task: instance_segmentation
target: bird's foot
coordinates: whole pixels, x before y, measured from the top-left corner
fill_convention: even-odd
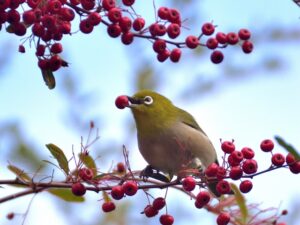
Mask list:
[[[156,170],[150,165],[148,165],[145,169],[141,171],[140,176],[145,182],[146,180],[146,179],[150,177],[164,182],[170,182],[170,179],[166,176],[162,174],[157,170]]]

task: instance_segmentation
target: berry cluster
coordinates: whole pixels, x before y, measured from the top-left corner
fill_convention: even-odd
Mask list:
[[[245,53],[250,53],[253,48],[253,44],[249,41],[250,33],[247,29],[241,29],[237,34],[232,32],[227,34],[220,32],[202,43],[202,36],[211,36],[215,30],[215,26],[211,23],[204,23],[200,34],[196,36],[190,35],[185,38],[185,41],[174,41],[181,33],[183,27],[180,12],[176,9],[164,7],[160,7],[156,13],[156,21],[146,26],[146,22],[144,18],[138,15],[133,8],[135,0],[123,0],[119,2],[115,0],[102,0],[100,1],[92,0],[0,0],[0,29],[5,26],[7,32],[20,36],[28,35],[26,39],[33,43],[36,49],[36,55],[38,59],[38,65],[42,71],[44,76],[58,70],[62,67],[68,66],[68,63],[61,58],[60,54],[63,50],[63,46],[60,42],[64,36],[72,34],[72,25],[77,14],[80,18],[79,29],[82,33],[87,34],[91,33],[98,24],[106,25],[108,35],[113,38],[120,37],[122,43],[126,45],[131,44],[136,37],[150,40],[154,51],[157,55],[158,61],[163,62],[169,58],[173,62],[178,62],[181,57],[181,48],[187,48],[194,49],[200,46],[214,50],[211,55],[211,61],[214,63],[221,63],[224,57],[221,51],[215,49],[237,44],[240,40],[243,41],[242,48]],[[25,47],[22,43],[19,47],[19,52],[25,53]],[[175,49],[170,47],[175,45]]]

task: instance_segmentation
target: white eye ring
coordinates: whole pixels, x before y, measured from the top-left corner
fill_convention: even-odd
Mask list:
[[[153,102],[153,98],[150,96],[145,96],[144,99],[144,103],[147,105],[151,105]]]

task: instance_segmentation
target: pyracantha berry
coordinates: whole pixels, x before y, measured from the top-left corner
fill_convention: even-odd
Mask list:
[[[290,165],[289,166],[290,171],[295,174],[299,174],[300,172],[300,162],[298,162],[300,161],[296,162]]]
[[[288,153],[286,157],[286,159],[285,159],[287,164],[290,165],[296,162],[295,156],[293,154],[289,153]]]
[[[120,18],[121,20],[122,15],[121,10],[118,8],[113,8],[109,10],[107,16],[108,14],[108,18],[111,22],[115,23],[119,22]]]
[[[135,0],[122,0],[122,3],[126,6],[132,6],[134,4]]]
[[[173,62],[178,62],[180,60],[181,54],[181,50],[178,48],[176,48],[172,50],[170,54],[170,60]]]
[[[161,210],[166,204],[165,199],[161,197],[159,197],[155,199],[154,200],[152,204],[153,208],[157,210]]]
[[[25,10],[22,16],[24,23],[27,23],[25,24],[30,25],[34,23],[36,19],[35,14],[33,10],[27,10],[26,12]]]
[[[246,40],[250,39],[251,35],[250,31],[247,29],[240,29],[238,33],[239,38],[242,40]]]
[[[185,42],[187,47],[192,49],[196,48],[199,44],[199,40],[196,36],[190,35],[191,36],[187,36],[187,39],[186,37]]]
[[[241,166],[233,166],[235,167],[231,167],[229,174],[230,178],[234,180],[237,180],[241,178],[243,174],[243,170],[239,167]]]
[[[129,196],[132,196],[136,194],[138,190],[138,187],[136,182],[132,181],[128,181],[124,183],[123,182],[122,186],[124,190],[124,193]]]
[[[241,149],[241,151],[245,159],[251,159],[255,156],[255,152],[250,148],[249,147],[245,147]]]
[[[81,19],[79,26],[81,32],[87,34],[92,32],[94,27],[91,22],[90,20],[86,19],[82,20]]]
[[[232,158],[234,162],[239,164],[244,158],[243,153],[240,151],[234,150],[236,151],[233,151],[230,155]]]
[[[15,215],[12,211],[10,214],[9,212],[6,216],[6,217],[8,220],[12,220],[14,217]]]
[[[114,210],[115,210],[116,206],[115,206],[114,202],[110,201],[109,202],[105,202],[102,204],[102,208],[103,212],[110,212]]]
[[[49,66],[51,71],[57,71],[62,65],[62,61],[60,57],[58,56],[60,55],[52,55],[49,61]]]
[[[181,24],[181,20],[179,11],[176,9],[169,9],[169,14],[168,21],[172,23],[176,23],[180,25]]]
[[[117,24],[111,24],[107,27],[107,31],[110,37],[116,38],[116,37],[120,36],[121,32],[121,29],[119,25]]]
[[[139,31],[143,29],[145,25],[145,20],[143,18],[139,17],[140,18],[136,18],[133,22],[133,26],[132,24],[134,30],[137,31]]]
[[[223,152],[229,154],[231,153],[235,150],[235,146],[233,142],[231,141],[224,141],[223,143],[222,141],[221,148]]]
[[[263,140],[260,145],[261,150],[265,152],[269,152],[273,150],[274,146],[274,144],[272,140],[268,139],[264,140]]]
[[[108,11],[109,10],[115,7],[116,5],[116,1],[114,0],[103,0],[102,3],[102,7],[106,10]]]
[[[249,180],[245,180],[241,182],[239,186],[239,188],[242,193],[246,193],[250,192],[253,186],[252,182]]]
[[[96,12],[93,12],[89,14],[87,18],[87,21],[88,19],[90,23],[94,26],[98,25],[101,21],[102,19],[100,14]]]
[[[222,180],[218,182],[216,188],[216,189],[218,192],[218,193],[222,195],[222,194],[226,194],[230,193],[231,189],[229,182],[225,180]]]
[[[189,176],[185,178],[184,178],[182,182],[183,189],[187,191],[191,191],[195,189],[196,183],[195,179],[193,177]]]
[[[180,34],[180,27],[179,25],[175,23],[170,23],[172,24],[168,25],[167,29],[167,33],[169,37],[173,39],[179,36]]]
[[[207,48],[212,49],[216,49],[218,46],[218,42],[216,38],[210,37],[212,38],[207,39],[206,44]]]
[[[226,175],[226,171],[227,172],[225,168],[220,166],[218,168],[217,175],[216,175],[218,180],[222,180]]]
[[[219,167],[217,163],[213,163],[211,164],[206,168],[205,172],[206,176],[211,177],[215,177],[217,175],[218,169]]]
[[[216,35],[216,37],[217,41],[221,44],[226,44],[227,42],[227,35],[226,34],[222,32],[218,32]]]
[[[148,216],[149,218],[152,217],[156,216],[158,214],[158,210],[157,210],[151,205],[147,205],[144,210],[145,211],[143,211],[147,218]]]
[[[117,171],[118,173],[122,173],[126,172],[126,168],[124,163],[123,162],[119,162],[118,164],[117,162]],[[128,97],[127,100],[128,102]]]
[[[202,191],[198,193],[196,197],[196,202],[198,203],[194,204],[198,207],[196,208],[201,208],[209,203],[209,202],[211,198],[210,194],[208,194],[210,193],[206,191]]]
[[[159,220],[161,221],[159,222],[163,225],[172,225],[174,223],[174,219],[173,216],[172,216],[168,214],[164,214],[162,215],[161,215]]]
[[[224,212],[223,212],[219,214],[216,221],[217,223],[217,225],[227,225],[230,221],[230,215],[228,213]]]
[[[122,109],[123,109],[127,106],[129,106],[129,101],[127,96],[126,95],[122,95],[118,97],[117,97],[115,101],[115,104],[117,108]]]
[[[257,168],[258,168],[256,160],[252,159],[247,159],[243,162],[242,167],[243,171],[247,174],[252,174],[256,172],[257,172]]]
[[[72,193],[77,196],[83,196],[86,192],[86,188],[82,183],[78,182],[77,183],[73,183],[71,189]]]
[[[122,32],[124,32],[125,33],[130,31],[132,24],[132,22],[130,18],[125,16],[123,17],[119,20],[119,24],[121,28]]]
[[[93,178],[94,174],[92,169],[88,168],[83,168],[79,170],[79,174],[78,172],[80,178],[86,181],[89,181]]]
[[[95,6],[95,0],[81,0],[81,4],[83,9],[88,10],[92,10]]]
[[[157,54],[157,59],[159,62],[163,62],[167,59],[168,59],[170,55],[170,51],[166,49],[162,52]]]
[[[166,41],[161,39],[157,39],[153,44],[153,49],[156,53],[160,53],[164,51],[166,48]]]
[[[233,45],[237,44],[239,40],[239,38],[237,34],[233,32],[229,32],[227,35],[227,40],[228,44]]]
[[[131,32],[125,32],[127,33],[123,33],[121,36],[121,40],[123,44],[128,45],[132,43],[134,39],[134,34]]]
[[[24,45],[19,45],[18,50],[20,53],[25,53],[25,49]]]
[[[203,34],[208,36],[213,34],[215,30],[215,28],[213,24],[211,23],[204,23],[202,26],[202,32]]]
[[[60,43],[55,43],[51,46],[50,50],[52,53],[57,54],[61,53],[63,50],[62,44]]]
[[[285,163],[285,159],[283,155],[280,153],[275,153],[274,155],[273,153],[271,160],[273,164],[273,165],[278,166],[278,167],[283,165]]]
[[[113,199],[118,200],[122,199],[124,196],[124,190],[122,186],[121,185],[117,185],[117,186],[112,187],[111,191],[111,195]]]
[[[250,41],[244,41],[242,44],[242,49],[244,53],[248,54],[252,52],[253,50],[253,43]]]
[[[168,20],[169,16],[169,12],[170,14],[169,9],[170,8],[165,7],[161,7],[158,9],[158,13],[157,13],[159,18],[163,19],[164,20]]]

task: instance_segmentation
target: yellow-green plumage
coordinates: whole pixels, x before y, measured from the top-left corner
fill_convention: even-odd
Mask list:
[[[206,167],[212,163],[217,161],[217,156],[214,148],[211,142],[192,116],[187,112],[173,105],[171,101],[165,97],[155,92],[148,90],[144,90],[138,92],[130,98],[132,104],[129,106],[131,109],[136,123],[139,149],[144,158],[152,167],[172,176],[177,174],[181,171],[190,168],[199,168],[199,166]]]

